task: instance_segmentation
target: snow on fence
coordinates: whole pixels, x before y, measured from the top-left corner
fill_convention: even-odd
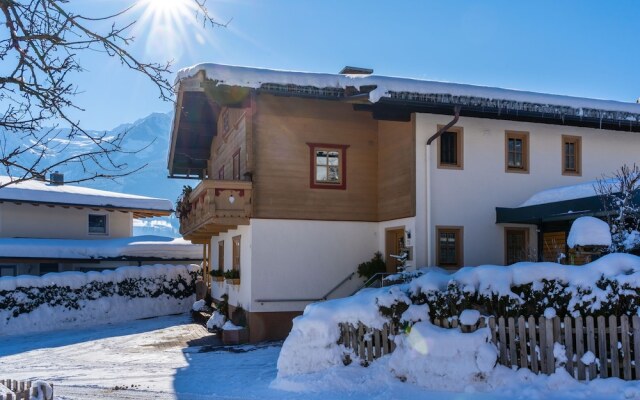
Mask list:
[[[511,368],[529,368],[533,373],[552,374],[562,365],[577,380],[591,380],[598,377],[616,377],[626,380],[640,380],[640,317],[592,316],[583,317],[547,318],[543,316],[538,318],[521,316],[516,318],[492,317],[480,319],[477,326],[460,325],[461,332],[472,332],[479,328],[489,327],[492,341],[497,347],[499,354],[498,363]],[[341,337],[338,343],[353,351],[365,365],[382,356],[393,352],[395,348],[393,336],[399,332],[398,324],[384,324],[383,330],[370,329],[363,325],[340,324]],[[432,323],[443,328],[457,329],[459,325],[457,320],[435,319]]]
[[[0,379],[0,400],[53,400],[53,384],[40,381],[20,381],[8,379]]]

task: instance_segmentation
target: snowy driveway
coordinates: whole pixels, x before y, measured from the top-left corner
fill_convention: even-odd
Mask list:
[[[534,385],[528,378],[499,389],[483,393],[471,390],[467,393],[447,393],[430,391],[408,383],[402,383],[388,373],[379,362],[366,369],[356,366],[334,369],[314,374],[276,381],[276,364],[281,347],[277,344],[254,346],[242,346],[224,349],[196,346],[196,341],[203,333],[203,328],[191,323],[189,316],[181,315],[82,329],[21,336],[0,336],[0,377],[16,379],[45,379],[54,383],[56,398],[86,400],[125,399],[137,400],[156,399],[204,400],[217,399],[353,399],[472,399],[476,400],[526,398],[640,398],[640,387],[617,385],[618,390],[608,387],[613,382],[609,379],[594,387],[561,380],[543,379],[544,385]]]

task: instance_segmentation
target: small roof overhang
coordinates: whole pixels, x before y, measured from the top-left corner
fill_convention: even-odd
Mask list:
[[[612,212],[605,209],[600,196],[590,196],[581,198],[551,202],[540,204],[512,208],[496,207],[496,223],[539,224],[545,222],[568,220],[573,220],[582,216],[604,216]],[[640,201],[640,190],[634,194],[634,201]]]

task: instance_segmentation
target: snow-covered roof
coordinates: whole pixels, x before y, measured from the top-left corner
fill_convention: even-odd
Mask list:
[[[91,206],[95,207],[160,212],[151,214],[166,215],[172,211],[173,206],[170,200],[94,189],[67,184],[56,185],[36,180],[29,180],[0,188],[0,201],[26,202],[31,203],[60,205]],[[7,176],[0,176],[0,185],[8,182],[12,179]]]
[[[17,238],[0,238],[0,257],[7,258],[69,259],[79,259],[83,260],[96,259],[112,259],[131,258],[177,260],[198,260],[202,258],[202,245],[196,245],[183,239],[148,235],[112,239],[90,240],[55,239]]]
[[[521,109],[582,117],[585,116],[639,122],[640,118],[640,104],[610,100],[594,99],[475,85],[373,75],[351,75],[299,72],[225,65],[212,63],[203,63],[179,70],[176,82],[195,76],[203,71],[207,78],[220,84],[258,89],[270,84],[290,86],[337,89],[375,87],[369,94],[369,99],[373,104],[384,98],[397,98],[428,101],[430,96],[437,96],[440,100],[458,104],[481,105],[487,104],[491,107]]]
[[[611,246],[612,240],[609,225],[604,221],[594,217],[589,216],[585,216],[576,219],[572,224],[568,237],[567,243],[570,248],[574,248],[577,246],[603,246],[607,247]]]
[[[579,184],[552,188],[541,191],[534,194],[531,197],[517,207],[524,207],[544,204],[556,202],[572,200],[590,197],[598,196],[597,188],[600,183],[597,181],[590,181]],[[609,186],[613,188],[615,193],[615,188],[618,184],[618,180],[612,178],[600,181],[605,187]]]
[[[544,190],[533,194],[531,197],[517,207],[522,207],[531,206],[555,202],[570,200],[595,196],[598,195],[595,188],[597,183],[596,181],[592,181],[574,185],[558,187]]]

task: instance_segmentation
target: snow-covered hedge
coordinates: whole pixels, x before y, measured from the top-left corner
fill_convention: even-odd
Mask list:
[[[571,266],[552,263],[537,263],[525,262],[506,267],[502,266],[486,266],[464,268],[452,274],[442,270],[432,269],[410,281],[406,293],[411,303],[399,302],[389,307],[382,306],[382,311],[397,320],[409,304],[428,304],[431,318],[449,318],[458,316],[464,309],[477,309],[487,315],[505,316],[542,316],[547,308],[553,308],[559,316],[637,315],[640,309],[640,257],[626,254],[609,254],[589,264],[582,266]]]
[[[378,289],[366,289],[351,297],[308,305],[303,315],[295,319],[292,329],[282,348],[278,362],[278,374],[280,378],[342,366],[347,353],[351,359],[357,359],[357,355],[338,343],[340,336],[339,323],[363,324],[371,328],[379,329],[393,318],[405,327],[395,338],[396,350],[388,357],[384,357],[374,363],[384,366],[393,376],[433,388],[458,390],[473,382],[483,381],[492,375],[497,353],[490,342],[488,328],[482,328],[472,334],[435,327],[430,322],[431,318],[459,317],[464,309],[476,309],[483,313],[502,316],[513,315],[544,315],[545,311],[560,315],[637,315],[640,309],[640,257],[627,254],[609,254],[585,266],[569,266],[552,263],[520,263],[508,267],[487,265],[462,269],[452,274],[436,268],[423,270],[421,274],[414,274],[408,282]],[[470,311],[462,316],[466,319],[477,319],[477,313]]]
[[[40,277],[32,276],[4,277],[0,278],[0,335],[50,330],[71,327],[136,319],[185,312],[189,310],[194,301],[195,285],[200,266],[192,265],[154,265],[138,267],[121,267],[114,270],[105,270],[101,272],[73,272],[51,273]]]

